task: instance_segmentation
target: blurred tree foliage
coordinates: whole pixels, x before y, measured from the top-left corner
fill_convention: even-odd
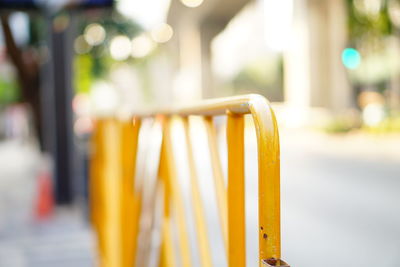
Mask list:
[[[400,73],[400,66],[399,61],[396,55],[398,53],[393,45],[394,38],[399,42],[400,16],[400,0],[347,0],[348,14],[348,32],[349,46],[356,48],[360,53],[362,58],[360,66],[354,70],[350,70],[350,76],[355,84],[366,84],[371,85],[382,92],[388,88],[387,84],[394,73]]]
[[[0,80],[0,106],[12,103],[18,102],[20,99],[20,95],[19,88],[15,79],[10,81],[1,77]]]
[[[74,65],[75,73],[74,78],[75,88],[77,92],[82,93],[88,93],[90,89],[90,87],[92,83],[92,75],[93,61],[90,57],[89,55],[80,55],[74,58]]]
[[[395,111],[399,108],[390,103],[390,98],[398,97],[397,93],[391,91],[397,91],[398,84],[392,81],[400,78],[400,61],[399,57],[400,29],[400,0],[347,0],[348,16],[349,45],[359,50],[362,58],[360,66],[354,70],[350,70],[350,76],[355,84],[359,91],[373,91],[378,93],[385,99],[383,104],[388,110],[385,119],[374,127],[364,127],[373,132],[394,132],[400,129],[400,114]]]
[[[74,60],[75,88],[77,92],[89,92],[92,82],[98,79],[103,79],[107,74],[111,66],[115,61],[110,56],[108,52],[108,48],[113,37],[120,35],[124,35],[131,38],[141,33],[143,30],[138,24],[131,20],[124,17],[116,11],[108,11],[95,14],[90,14],[90,16],[83,14],[79,17],[78,30],[78,35],[82,35],[89,24],[94,23],[100,24],[104,29],[106,33],[105,39],[101,44],[91,47],[90,50],[85,53],[76,55]]]
[[[388,13],[388,0],[347,0],[349,16],[348,23],[350,41],[357,45],[361,42],[365,42],[366,40],[373,41],[392,34],[392,30],[393,26]]]

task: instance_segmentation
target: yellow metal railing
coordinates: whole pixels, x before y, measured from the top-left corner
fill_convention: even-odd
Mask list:
[[[287,266],[280,258],[280,172],[279,141],[277,123],[273,112],[267,100],[259,95],[247,95],[204,101],[197,105],[170,110],[139,114],[127,121],[112,119],[98,120],[92,140],[91,179],[90,184],[91,218],[98,237],[99,257],[99,265],[103,267],[148,266],[185,266],[214,266],[210,249],[210,238],[205,217],[205,209],[199,185],[199,167],[196,163],[193,142],[190,129],[192,116],[200,117],[207,139],[207,154],[201,156],[210,158],[221,231],[225,247],[227,262],[229,267],[246,267],[244,126],[244,114],[251,114],[257,134],[258,158],[258,204],[259,266]],[[215,127],[213,120],[213,116],[227,116],[227,178],[225,182]],[[188,202],[190,196],[190,209],[194,222],[194,229],[189,227],[187,210]],[[193,263],[193,239],[201,263]],[[181,166],[182,152],[186,164]]]

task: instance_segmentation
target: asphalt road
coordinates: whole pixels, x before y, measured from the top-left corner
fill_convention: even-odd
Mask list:
[[[281,129],[281,166],[282,258],[292,266],[303,267],[371,266],[378,265],[393,267],[400,267],[400,136],[369,136],[364,134],[328,135],[318,132]],[[258,236],[257,213],[257,148],[254,134],[249,126],[246,131],[246,234],[247,266],[257,266]],[[197,141],[194,151],[198,153],[199,182],[206,208],[206,217],[214,266],[222,267],[227,266],[219,225],[215,202],[214,190],[210,190],[213,185],[211,172],[207,171],[206,146]],[[201,266],[198,255],[193,266]],[[221,140],[221,151],[226,151],[223,140]],[[226,155],[221,158],[226,170]],[[192,241],[192,252],[197,250]]]
[[[301,267],[334,266],[370,266],[374,265],[396,267],[400,265],[400,141],[397,137],[389,138],[373,136],[368,137],[356,136],[333,137],[319,134],[282,132],[281,136],[282,154],[282,256],[293,266]]]
[[[291,266],[302,267],[364,266],[381,265],[387,267],[400,267],[400,137],[366,137],[361,135],[329,136],[317,133],[281,130],[281,181],[282,203],[282,256]],[[25,190],[19,195],[4,194],[15,191],[2,185],[3,191],[1,204],[2,216],[0,231],[0,266],[91,266],[94,259],[94,239],[88,227],[80,217],[68,212],[57,217],[47,225],[28,227],[25,232],[5,230],[10,226],[4,216],[7,212],[7,204],[13,199],[21,199],[20,195],[26,195]],[[254,141],[248,141],[246,153],[247,180],[246,187],[247,198],[246,211],[248,215],[247,224],[247,266],[257,266],[257,219],[256,146]],[[215,202],[214,190],[210,190],[211,182],[202,184],[204,179],[200,179],[205,204],[214,265],[220,267],[226,266],[226,262]],[[9,167],[9,173],[3,164],[1,175],[11,177],[11,170],[19,170],[17,177],[26,177],[21,168]],[[199,178],[212,176],[203,163],[199,169],[203,174]],[[2,148],[4,158],[10,158],[9,150]],[[198,255],[193,255],[195,266],[200,266]],[[15,207],[23,207],[18,202],[12,201]],[[27,165],[26,173],[32,172],[32,167]],[[207,152],[199,150],[201,155]],[[199,142],[199,147],[206,147]],[[17,188],[22,188],[18,181]]]

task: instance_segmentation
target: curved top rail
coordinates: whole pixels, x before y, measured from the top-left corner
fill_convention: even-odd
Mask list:
[[[252,113],[252,106],[260,106],[261,102],[264,107],[270,107],[270,104],[266,98],[260,95],[254,94],[249,94],[247,95],[235,96],[231,97],[212,99],[206,99],[194,104],[186,105],[176,108],[165,108],[142,112],[135,113],[135,117],[151,117],[159,115],[177,115],[184,116],[193,115],[214,116],[223,115],[227,112],[238,114],[247,114]]]
[[[211,158],[217,158],[214,176],[221,179],[220,187],[222,206],[220,215],[225,216],[223,225],[229,266],[244,267],[246,258],[245,195],[245,157],[244,153],[245,141],[245,114],[251,114],[256,132],[258,160],[258,241],[259,247],[258,266],[288,266],[281,258],[280,221],[280,155],[278,127],[274,113],[269,102],[263,96],[252,94],[247,95],[201,101],[197,104],[168,109],[154,109],[149,112],[136,113],[126,121],[110,118],[99,124],[94,141],[98,147],[92,162],[92,181],[93,203],[100,200],[93,217],[99,238],[102,259],[107,260],[107,266],[121,266],[122,262],[136,263],[135,254],[139,252],[137,240],[141,230],[139,226],[143,210],[141,206],[143,199],[142,192],[138,193],[135,187],[135,170],[145,163],[147,156],[140,160],[135,159],[142,154],[146,155],[146,149],[153,149],[149,146],[138,150],[139,143],[144,143],[139,137],[143,124],[142,118],[154,117],[156,122],[162,125],[162,142],[158,170],[163,183],[168,184],[165,198],[172,203],[179,203],[175,205],[176,226],[183,231],[177,233],[182,262],[190,262],[190,250],[187,241],[185,209],[181,207],[182,201],[176,180],[178,165],[174,162],[173,143],[173,120],[168,117],[178,116],[184,127],[188,159],[192,189],[195,214],[199,218],[197,226],[198,236],[205,236],[202,214],[201,198],[198,190],[196,172],[190,138],[190,126],[187,117],[192,115],[201,116],[208,128],[210,149]],[[219,159],[216,135],[212,116],[227,115],[227,152],[228,156],[227,189],[223,180]],[[198,243],[202,259],[209,258],[206,238],[202,238]],[[129,220],[121,220],[121,216],[115,216],[123,211],[127,212]],[[163,227],[170,230],[171,221],[168,217]],[[171,239],[172,235],[166,229],[164,239]],[[131,231],[129,235],[122,235],[121,229]],[[166,258],[173,258],[174,253],[166,250],[164,254],[173,256]],[[210,266],[207,259],[202,266]],[[120,177],[123,179],[109,179],[109,177]],[[165,212],[164,217],[172,216]],[[129,244],[126,249],[122,247]],[[145,136],[148,131],[143,131]]]
[[[284,266],[284,262],[280,263],[281,252],[280,227],[280,157],[279,138],[277,122],[274,113],[268,100],[261,95],[253,94],[237,96],[232,97],[204,100],[197,104],[169,109],[154,110],[150,112],[139,113],[134,115],[134,117],[142,118],[160,116],[183,116],[198,115],[202,116],[237,115],[251,114],[253,118],[256,130],[258,149],[258,179],[259,189],[258,193],[259,205],[259,249],[260,267],[263,261],[273,259],[278,261],[276,266]]]

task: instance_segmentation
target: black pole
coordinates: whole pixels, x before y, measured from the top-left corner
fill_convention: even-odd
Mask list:
[[[43,132],[45,143],[45,150],[49,152],[53,159],[54,167],[54,190],[57,204],[70,204],[73,199],[73,156],[74,152],[73,137],[72,112],[72,99],[73,95],[72,86],[72,49],[70,31],[68,25],[66,28],[54,27],[54,18],[51,16],[46,16],[47,24],[49,28],[48,39],[49,55],[49,59],[42,75],[43,84],[42,89]]]

